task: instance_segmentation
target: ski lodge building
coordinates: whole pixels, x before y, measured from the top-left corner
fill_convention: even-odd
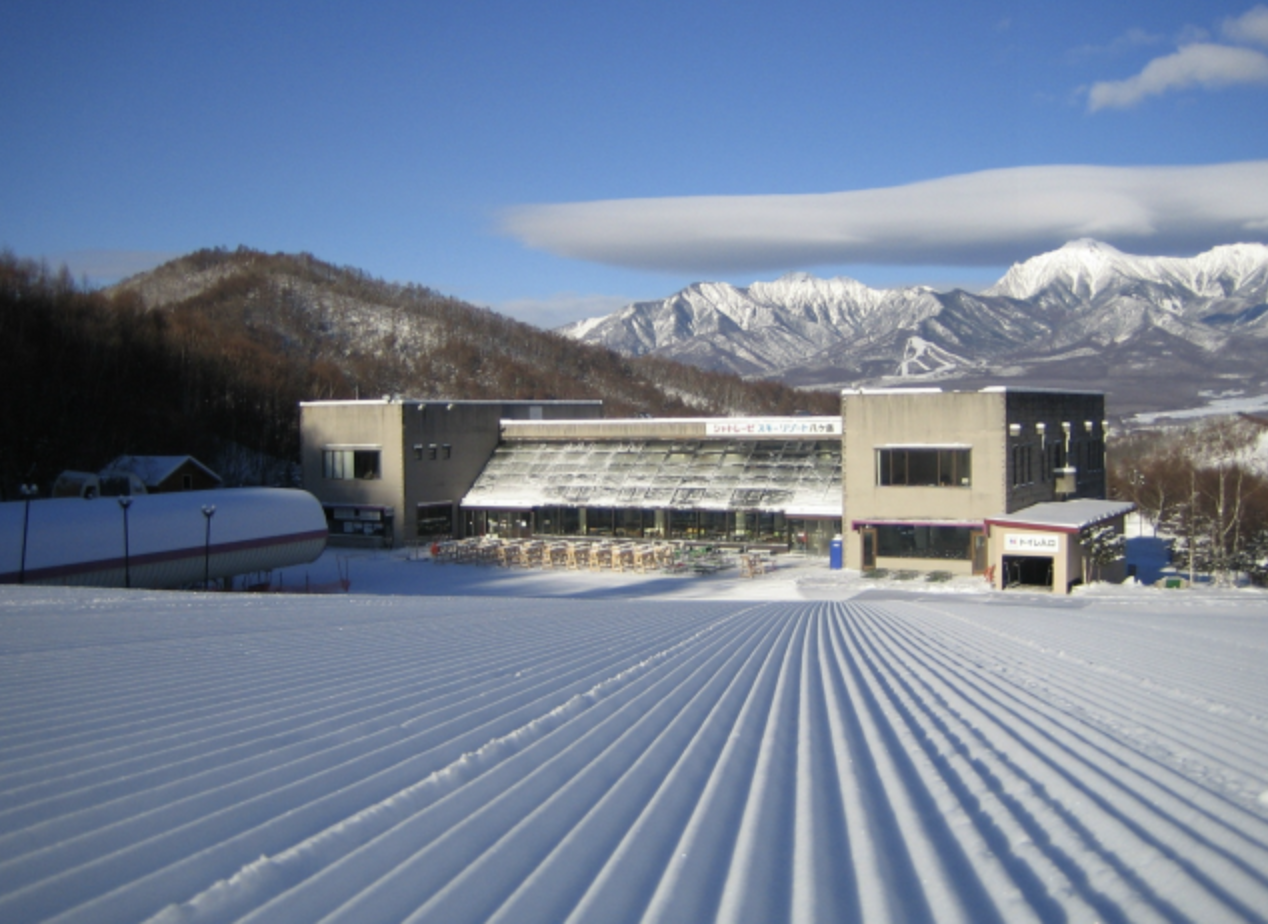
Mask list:
[[[333,542],[399,545],[450,536],[559,536],[681,540],[830,554],[849,569],[889,568],[985,575],[997,587],[1024,585],[1066,590],[1082,576],[1081,530],[1104,523],[1119,528],[1132,505],[1105,501],[1104,397],[1100,393],[992,388],[968,393],[916,388],[844,392],[841,416],[604,420],[599,401],[456,401],[395,399],[301,403],[302,457],[305,487],[323,502]]]
[[[913,569],[985,574],[997,588],[1020,585],[1065,590],[1082,579],[1081,531],[1105,524],[1122,533],[1123,518],[1135,505],[1106,500],[1104,396],[1100,393],[990,387],[980,391],[946,392],[936,389],[859,390],[843,393],[843,475],[844,559],[847,567]],[[1111,570],[1101,577],[1122,579]]]

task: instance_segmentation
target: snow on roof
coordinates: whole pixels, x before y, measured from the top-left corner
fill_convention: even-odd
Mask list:
[[[896,386],[892,387],[856,388],[846,388],[842,390],[844,394],[873,395],[898,395],[943,393],[943,388],[934,386]]]
[[[851,529],[874,526],[921,526],[980,529],[984,521],[949,518],[922,517],[916,518],[864,517],[850,522]]]
[[[219,483],[223,479],[194,457],[188,455],[176,456],[149,456],[123,455],[112,461],[100,473],[101,477],[112,473],[129,472],[137,475],[147,487],[154,487],[160,484],[184,464],[189,461]]]
[[[1034,386],[1015,386],[995,385],[981,388],[979,393],[1002,393],[1025,394],[1029,393],[1046,394],[1061,394],[1095,396],[1101,396],[1105,394],[1103,390]]]
[[[898,395],[956,393],[961,394],[978,393],[990,394],[995,393],[1039,393],[1043,394],[1104,395],[1103,391],[1095,390],[1032,386],[1017,386],[993,385],[974,390],[970,389],[961,390],[953,389],[948,390],[934,386],[919,386],[907,387],[901,386],[866,388],[846,388],[842,390],[844,394],[873,395]]]
[[[1081,498],[1066,501],[1042,503],[1012,513],[989,517],[986,522],[992,525],[1026,527],[1059,531],[1073,532],[1135,510],[1137,505],[1129,502]]]
[[[578,440],[569,442],[519,441],[500,445],[462,502],[464,507],[516,509],[555,506],[616,507],[626,508],[781,511],[796,516],[841,516],[841,455],[839,439],[774,442],[758,439],[735,439],[728,442],[704,440]]]
[[[344,406],[363,406],[396,404],[457,405],[461,406],[474,405],[488,406],[492,405],[541,406],[576,405],[603,405],[603,399],[460,399],[436,398],[415,398],[400,396],[386,396],[375,399],[338,399],[303,401],[299,402],[299,407]]]
[[[833,423],[840,426],[840,415],[787,415],[770,417],[654,417],[606,418],[571,420],[531,420],[509,419],[502,422],[521,427],[536,426],[546,428],[563,424],[574,423],[588,427],[602,426],[613,427],[636,425],[640,426],[666,424],[741,425],[752,422],[767,424],[782,424],[804,426],[815,424]]]

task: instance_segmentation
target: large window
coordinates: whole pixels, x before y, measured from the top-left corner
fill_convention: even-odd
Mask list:
[[[324,449],[323,454],[323,475],[326,479],[339,480],[362,480],[377,479],[381,478],[380,461],[380,451],[376,449]]]
[[[971,535],[972,531],[969,527],[918,525],[893,525],[885,524],[876,526],[878,555],[883,556],[905,558],[968,560],[972,558]]]
[[[1031,445],[1014,445],[1012,449],[1012,477],[1011,482],[1013,487],[1034,483],[1033,470],[1033,449]]]
[[[971,450],[966,448],[898,447],[889,447],[877,449],[877,484],[884,486],[969,486],[971,482]]]

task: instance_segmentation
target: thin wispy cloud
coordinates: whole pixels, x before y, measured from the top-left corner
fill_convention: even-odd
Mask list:
[[[933,265],[1001,265],[1085,236],[1155,254],[1192,254],[1216,244],[1242,240],[1268,240],[1268,160],[1227,164],[1175,167],[1034,166],[983,171],[893,187],[818,194],[650,198],[520,206],[503,214],[501,230],[528,246],[560,256],[615,266],[680,273],[764,271],[846,264]]]
[[[1222,24],[1221,29],[1222,34],[1231,41],[1257,44],[1268,46],[1268,5],[1259,4],[1240,17],[1226,19]]]
[[[1093,112],[1107,108],[1130,108],[1149,96],[1161,95],[1171,91],[1192,88],[1214,89],[1241,84],[1268,84],[1268,56],[1254,49],[1208,43],[1187,45],[1173,54],[1154,59],[1138,74],[1121,81],[1097,82],[1089,90],[1088,109]]]
[[[1147,98],[1187,89],[1215,90],[1231,86],[1260,84],[1268,85],[1268,55],[1245,44],[1268,44],[1268,6],[1260,4],[1241,16],[1224,20],[1219,31],[1227,42],[1210,41],[1206,30],[1191,30],[1175,52],[1150,60],[1140,72],[1125,79],[1096,82],[1088,92],[1088,110],[1094,112],[1105,109],[1125,109],[1135,106]]]
[[[1126,50],[1139,47],[1159,44],[1165,41],[1165,36],[1157,33],[1152,33],[1140,28],[1133,28],[1107,44],[1096,45],[1088,44],[1077,47],[1068,54],[1070,58],[1077,59],[1112,56],[1119,54]]]

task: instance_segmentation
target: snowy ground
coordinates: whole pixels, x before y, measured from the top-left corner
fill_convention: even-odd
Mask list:
[[[1268,921],[1268,593],[1094,587],[1072,597],[985,593],[982,581],[872,581],[810,560],[757,579],[509,571],[362,555],[345,560],[354,593],[346,596],[254,596],[0,587],[0,921],[24,921],[586,921]],[[337,578],[338,553],[286,576],[292,586]]]
[[[1208,403],[1200,407],[1161,412],[1137,413],[1125,422],[1130,426],[1146,426],[1199,420],[1242,413],[1261,414],[1268,410],[1268,395],[1246,395],[1239,390],[1222,394],[1204,393]]]

